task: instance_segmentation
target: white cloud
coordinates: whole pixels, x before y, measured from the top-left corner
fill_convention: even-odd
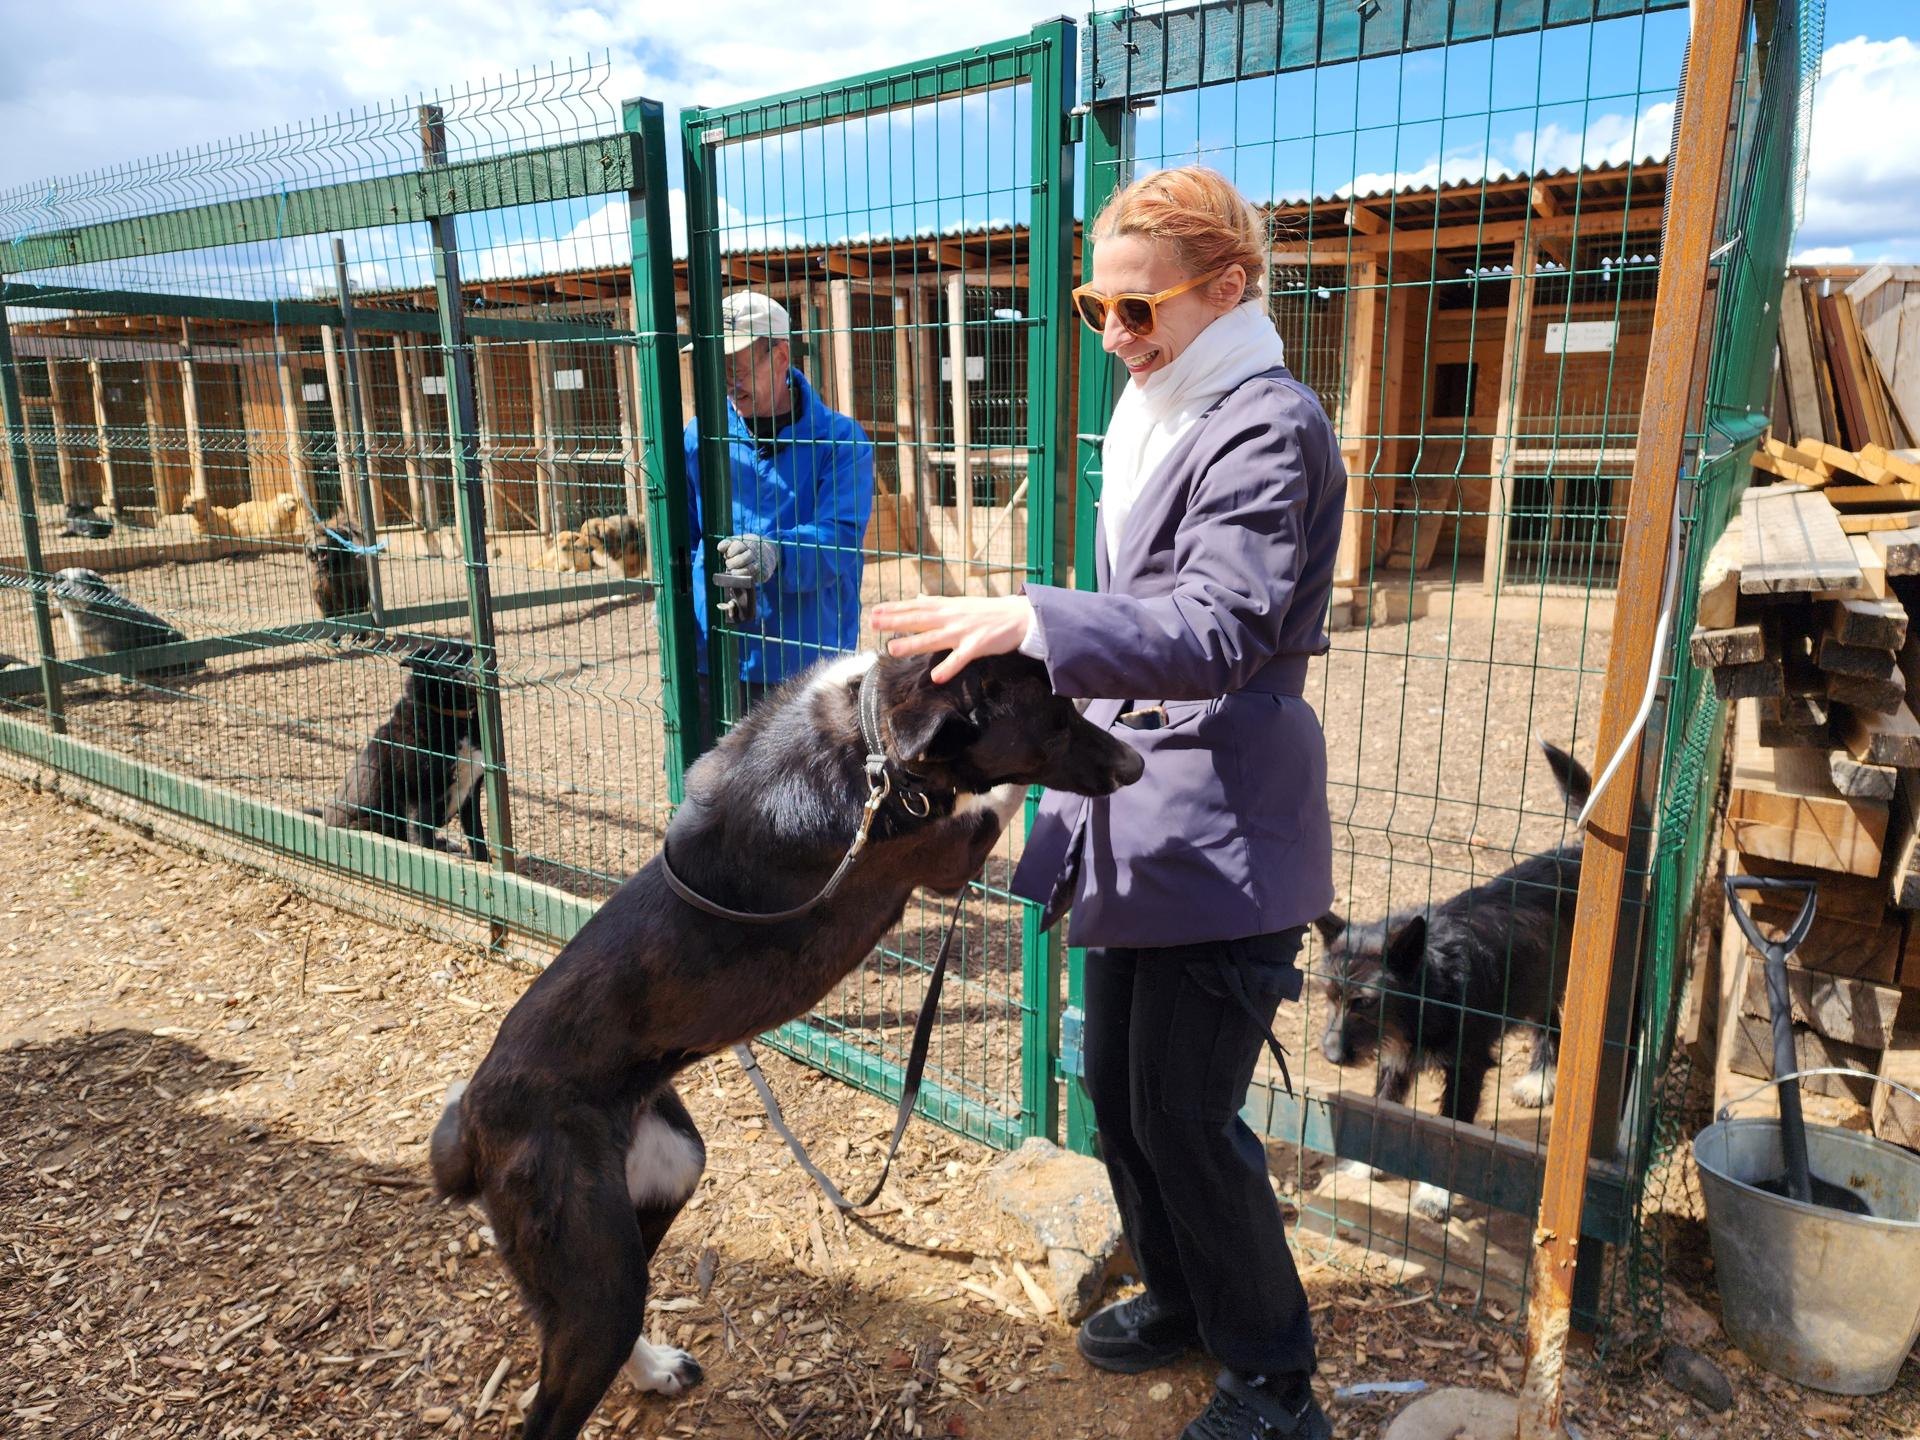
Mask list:
[[[1798,265],[1846,265],[1856,263],[1855,251],[1851,245],[1813,246],[1798,250],[1792,256],[1792,263]]]
[[[1815,100],[1804,219],[1798,237],[1802,256],[1845,248],[1856,262],[1920,260],[1920,121],[1920,44],[1908,36],[1876,41],[1856,36],[1826,50]]]

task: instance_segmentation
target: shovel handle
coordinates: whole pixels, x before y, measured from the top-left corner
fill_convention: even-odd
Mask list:
[[[1817,899],[1817,883],[1810,879],[1799,878],[1728,875],[1724,881],[1725,892],[1734,918],[1753,947],[1763,955],[1777,955],[1782,958],[1792,953],[1806,939],[1815,915]],[[1770,941],[1762,934],[1740,897],[1741,891],[1805,894],[1805,898],[1786,935],[1779,941]]]

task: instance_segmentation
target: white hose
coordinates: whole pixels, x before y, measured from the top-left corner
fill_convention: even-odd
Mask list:
[[[1679,492],[1676,488],[1675,512],[1670,521],[1670,542],[1662,583],[1662,607],[1655,631],[1643,697],[1636,713],[1618,747],[1596,779],[1587,800],[1575,822],[1576,831],[1585,829],[1602,795],[1613,780],[1647,723],[1655,702],[1668,635],[1679,595],[1676,572],[1680,547]]]

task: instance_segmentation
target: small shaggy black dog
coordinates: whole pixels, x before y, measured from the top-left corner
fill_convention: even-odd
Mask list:
[[[1377,1050],[1376,1097],[1404,1104],[1416,1074],[1425,1067],[1444,1071],[1441,1114],[1457,1121],[1473,1122],[1506,1029],[1523,1023],[1535,1032],[1529,1070],[1513,1088],[1517,1103],[1539,1109],[1553,1100],[1558,1014],[1566,980],[1583,848],[1578,841],[1534,857],[1428,910],[1400,911],[1378,921],[1353,925],[1332,911],[1315,923],[1325,948],[1321,992],[1328,1010],[1320,1048],[1332,1064],[1351,1065]],[[1591,792],[1591,777],[1570,755],[1543,741],[1541,747],[1565,797],[1568,816],[1576,816]],[[1423,1184],[1413,1198],[1416,1210],[1443,1219],[1451,1207],[1447,1191]]]
[[[473,648],[461,640],[425,640],[401,662],[406,674],[399,702],[356,757],[335,797],[319,812],[326,825],[368,831],[431,848],[437,845],[437,832],[459,815],[472,858],[483,863],[491,857],[484,836],[479,780],[484,769],[479,742],[478,695],[472,676]]]
[[[324,526],[316,526],[303,548],[309,569],[310,593],[320,614],[325,619],[367,612],[371,601],[367,558],[352,547],[366,544],[345,511],[338,511]]]

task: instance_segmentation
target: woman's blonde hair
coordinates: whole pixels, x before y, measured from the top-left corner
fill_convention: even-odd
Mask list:
[[[1206,167],[1190,166],[1156,172],[1125,187],[1113,196],[1094,222],[1094,241],[1125,235],[1139,236],[1170,244],[1183,266],[1196,276],[1210,274],[1236,263],[1243,267],[1248,281],[1242,303],[1260,299],[1268,253],[1268,227],[1256,209],[1224,175]]]

